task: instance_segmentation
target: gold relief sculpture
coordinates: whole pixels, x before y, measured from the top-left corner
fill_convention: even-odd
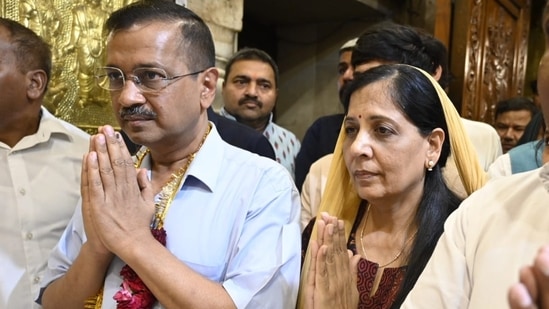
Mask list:
[[[102,60],[103,51],[104,47],[102,35],[102,27],[109,13],[101,7],[101,0],[87,0],[86,3],[74,7],[72,11],[72,16],[71,39],[66,49],[67,53],[74,53],[76,59],[73,63],[74,67],[70,68],[71,71],[78,72],[77,76],[79,92],[78,99],[78,104],[82,109],[91,104],[106,105],[105,94],[100,87],[96,87],[93,73],[95,68]]]
[[[112,111],[108,92],[95,85],[94,74],[95,68],[103,65],[105,39],[102,34],[103,25],[110,12],[135,1],[133,0],[0,0],[0,16],[18,21],[42,36],[52,47],[53,67],[49,86],[44,105],[55,115],[91,133],[95,132],[98,126],[108,124],[118,127]]]

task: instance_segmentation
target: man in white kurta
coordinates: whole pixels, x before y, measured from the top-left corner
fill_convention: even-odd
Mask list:
[[[508,308],[507,292],[513,283],[517,282],[520,268],[531,263],[540,247],[549,242],[549,165],[545,164],[542,168],[494,180],[472,195],[446,220],[444,233],[441,237],[433,254],[425,269],[401,308]]]
[[[30,309],[39,307],[34,301],[39,290],[39,284],[44,272],[49,251],[54,247],[73,213],[80,194],[80,169],[83,155],[88,151],[89,135],[76,127],[55,117],[42,106],[51,73],[51,51],[47,43],[35,33],[16,21],[0,17],[0,288],[0,308]]]
[[[44,108],[37,134],[27,136],[12,148],[0,141],[0,208],[0,308],[33,308],[35,298],[40,288],[39,284],[45,268],[49,252],[54,247],[70,219],[80,196],[80,169],[83,154],[88,150],[89,135],[74,126],[56,118]]]

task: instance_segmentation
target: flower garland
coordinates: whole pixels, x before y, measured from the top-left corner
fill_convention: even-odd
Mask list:
[[[206,139],[211,129],[211,124],[210,124],[196,150],[186,157],[187,163],[176,172],[172,174],[169,181],[162,187],[158,201],[155,205],[155,213],[151,225],[151,232],[154,238],[164,246],[166,246],[166,242],[167,234],[164,228],[164,220],[168,210],[180,187],[183,179],[191,163],[202,146]],[[117,303],[117,309],[150,309],[156,301],[155,297],[146,285],[130,266],[126,264],[121,269],[120,274],[123,280],[121,285],[121,289],[112,297]],[[89,309],[102,308],[103,289],[101,289],[96,296],[90,298],[85,301],[84,308]],[[137,152],[135,167],[140,167],[144,158],[150,151],[148,148],[144,147]]]
[[[152,308],[156,300],[156,298],[145,284],[130,266],[126,265],[121,269],[120,274],[123,279],[120,290],[112,297],[117,303],[117,309],[131,309]],[[165,229],[163,228],[151,228],[151,231],[155,239],[165,246],[166,244],[166,237],[167,235]]]

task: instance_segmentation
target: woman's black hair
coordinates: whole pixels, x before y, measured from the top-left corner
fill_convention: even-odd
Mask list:
[[[399,308],[419,277],[431,255],[439,238],[443,231],[443,226],[446,219],[459,205],[461,201],[446,185],[441,170],[445,165],[450,153],[449,132],[440,99],[433,85],[425,75],[415,68],[407,65],[397,64],[391,64],[377,67],[356,75],[345,90],[343,97],[347,107],[351,101],[352,95],[358,90],[372,83],[383,81],[387,83],[387,91],[390,95],[392,100],[402,111],[410,122],[415,125],[422,136],[426,136],[438,127],[444,131],[445,136],[439,160],[432,170],[426,172],[423,195],[415,217],[415,223],[418,230],[412,249],[407,259],[407,267],[404,280],[392,308]]]

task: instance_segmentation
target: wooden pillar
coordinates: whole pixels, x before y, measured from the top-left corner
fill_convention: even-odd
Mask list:
[[[434,28],[433,35],[437,38],[443,42],[448,49],[450,45],[451,22],[452,18],[452,9],[451,0],[436,0],[435,9]]]

